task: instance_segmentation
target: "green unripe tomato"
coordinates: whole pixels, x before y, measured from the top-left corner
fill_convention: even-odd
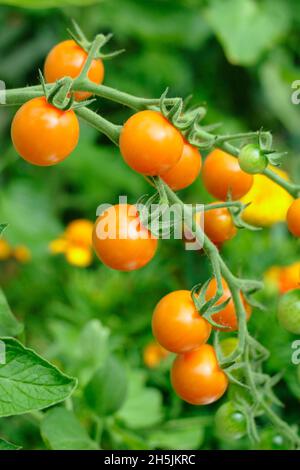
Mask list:
[[[289,332],[296,334],[300,334],[300,289],[298,288],[287,292],[281,296],[279,301],[277,314],[278,320],[281,326]]]
[[[241,438],[246,434],[247,430],[247,425],[246,418],[243,413],[237,410],[233,402],[229,401],[222,405],[217,411],[215,417],[215,423],[216,433],[219,438],[223,440],[230,441],[237,440]]]
[[[238,159],[239,163],[241,169],[247,173],[252,174],[262,173],[265,168],[267,167],[268,163],[268,159],[258,145],[252,144],[248,144],[241,148]]]
[[[291,450],[292,448],[291,443],[283,436],[277,431],[272,429],[266,429],[261,432],[260,437],[260,442],[254,447],[258,450]]]

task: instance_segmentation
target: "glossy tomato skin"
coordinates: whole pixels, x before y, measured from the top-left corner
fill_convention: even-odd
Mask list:
[[[77,145],[79,137],[79,122],[73,110],[63,111],[56,108],[47,102],[45,97],[37,97],[27,102],[20,107],[13,119],[11,129],[11,135],[13,144],[17,152],[23,159],[32,164],[42,166],[48,166],[57,164],[67,158]]]
[[[82,48],[73,40],[66,40],[54,46],[49,53],[46,59],[44,67],[44,75],[47,83],[52,83],[66,76],[73,78],[76,78],[80,73],[87,57],[86,51]],[[91,81],[96,84],[102,84],[104,77],[104,66],[101,59],[94,59],[89,69],[88,76]],[[86,99],[90,97],[92,93],[84,92],[76,92],[75,97],[78,101]]]
[[[215,149],[209,154],[204,163],[202,174],[204,184],[208,192],[216,198],[225,201],[230,191],[233,200],[238,200],[250,190],[253,183],[253,176],[241,170],[237,159],[231,155],[219,149]]]
[[[148,230],[141,225],[137,210],[134,206],[126,204],[120,204],[111,207],[103,212],[98,218],[94,226],[93,235],[93,246],[96,253],[100,260],[107,266],[113,269],[124,271],[130,271],[138,269],[144,266],[154,257],[157,247],[158,242]],[[107,237],[106,234],[110,228],[111,231]]]
[[[154,310],[152,321],[152,326],[153,334],[160,345],[169,351],[176,353],[183,353],[197,348],[202,344],[206,342],[210,335],[211,331],[211,326],[198,312],[192,299],[190,290],[178,290],[168,294],[161,299]]]
[[[191,185],[197,178],[200,172],[202,164],[202,158],[200,153],[198,149],[187,142],[184,142],[183,151],[180,160],[167,172],[162,175],[162,179],[166,182],[171,189],[175,191],[183,189]]]
[[[212,318],[215,322],[223,326],[220,330],[223,331],[236,331],[238,328],[238,324],[235,307],[232,298],[229,302],[221,311],[214,314]],[[217,289],[217,283],[214,277],[210,282],[207,289],[206,294],[206,299],[208,300],[212,298],[216,293]],[[223,290],[223,294],[220,299],[217,303],[217,305],[222,303],[232,296],[231,295],[229,288],[225,280],[222,279]],[[247,321],[250,317],[251,313],[251,309],[250,305],[246,301],[242,295],[242,300],[246,311]],[[213,327],[217,330],[218,328]]]
[[[248,144],[241,148],[238,159],[239,163],[241,169],[247,173],[253,174],[262,173],[268,165],[268,160],[266,156],[257,144]]]
[[[300,237],[300,198],[296,199],[296,201],[295,199],[289,208],[287,214],[287,222],[289,231],[296,237]]]
[[[145,110],[132,115],[125,123],[121,132],[120,139],[120,151],[126,163],[137,172],[146,175],[152,176],[164,174],[179,161],[183,151],[183,139],[180,133],[160,112],[149,110]]]
[[[212,209],[204,212],[204,229],[205,233],[210,239],[210,240],[216,244],[221,244],[233,238],[236,234],[237,230],[233,222],[232,216],[227,208],[218,208],[216,209]]]
[[[246,434],[247,430],[247,421],[245,416],[242,412],[237,409],[233,401],[228,401],[222,405],[217,411],[215,417],[215,421],[216,433],[219,438],[226,441],[231,441],[240,439]]]
[[[226,375],[219,366],[214,348],[211,345],[205,344],[196,350],[177,356],[173,364],[171,371],[171,380],[174,390],[181,399],[193,405],[205,405],[213,403],[221,397],[225,392],[228,386],[228,380]]]

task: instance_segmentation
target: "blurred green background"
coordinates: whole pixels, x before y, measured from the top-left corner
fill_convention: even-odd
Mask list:
[[[249,449],[251,445],[247,438],[233,442],[215,433],[214,415],[221,402],[202,408],[188,406],[176,397],[169,384],[170,355],[153,368],[146,367],[143,356],[144,349],[151,341],[151,314],[156,302],[173,288],[190,288],[209,277],[209,264],[201,254],[185,251],[180,241],[161,242],[156,258],[141,271],[127,274],[109,270],[96,261],[88,268],[70,266],[63,256],[53,256],[49,251],[49,243],[60,236],[69,222],[79,218],[94,220],[97,206],[104,202],[117,203],[119,195],[127,194],[130,204],[151,191],[145,181],[125,165],[118,152],[107,139],[82,123],[80,144],[71,157],[58,166],[46,169],[30,166],[16,156],[11,144],[9,130],[14,108],[0,109],[0,222],[9,224],[4,236],[11,246],[25,245],[31,252],[31,260],[22,264],[13,259],[0,261],[0,280],[14,314],[25,322],[24,341],[67,373],[79,377],[80,385],[73,399],[74,412],[81,424],[81,430],[107,449]],[[90,39],[98,32],[115,33],[110,47],[127,49],[119,58],[105,62],[105,84],[141,96],[159,96],[168,85],[171,94],[185,96],[193,93],[193,101],[207,103],[208,113],[206,123],[223,122],[222,132],[254,130],[262,127],[274,131],[275,147],[290,152],[285,167],[294,179],[300,180],[300,110],[291,103],[291,83],[300,77],[300,3],[295,0],[107,0],[99,1],[35,0],[0,1],[0,78],[10,88],[35,84],[46,54],[55,43],[67,38],[66,28],[70,26],[70,18],[75,18]],[[251,332],[272,352],[267,368],[270,373],[283,371],[284,377],[277,390],[287,408],[277,411],[293,422],[299,422],[300,377],[296,366],[291,364],[291,343],[296,338],[280,329],[275,316],[277,297],[273,290],[266,290],[260,298],[266,305],[266,311],[254,311],[250,323]],[[224,257],[235,272],[260,279],[270,266],[287,264],[299,260],[300,248],[281,223],[256,233],[243,231],[222,249]],[[44,428],[42,441],[38,423],[30,416],[0,419],[0,435],[28,449],[55,448],[64,445],[51,432],[51,419]],[[99,99],[96,108],[113,122],[121,123],[130,115],[127,109]],[[181,195],[188,202],[202,202],[210,200],[199,180]],[[266,438],[264,446],[272,448],[271,439]]]

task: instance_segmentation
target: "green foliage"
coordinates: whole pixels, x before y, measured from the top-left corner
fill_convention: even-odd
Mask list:
[[[1,340],[5,348],[5,360],[4,364],[0,364],[0,384],[2,392],[0,399],[0,417],[7,416],[16,415],[48,407],[66,399],[72,392],[76,384],[76,380],[65,375],[30,349],[24,347],[16,339],[2,337]]]
[[[0,438],[0,450],[18,450],[21,448],[17,446]]]
[[[16,336],[21,333],[23,329],[23,325],[19,323],[13,315],[9,306],[6,298],[2,290],[0,288],[0,336]]]
[[[72,412],[62,408],[58,407],[51,410],[46,413],[41,424],[41,433],[44,440],[49,448],[55,450],[96,450],[100,447],[90,437]]]

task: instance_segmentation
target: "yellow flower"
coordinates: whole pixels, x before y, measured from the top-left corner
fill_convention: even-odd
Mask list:
[[[93,224],[91,221],[83,219],[79,219],[71,222],[67,227],[62,236],[50,243],[49,248],[52,254],[64,254],[66,259],[69,264],[80,267],[88,267],[92,262],[92,236]]]
[[[153,341],[148,344],[144,349],[143,354],[143,358],[145,365],[149,368],[153,368],[157,366],[162,360],[168,356],[169,352],[157,343]]]
[[[12,253],[12,250],[10,246],[7,242],[7,241],[1,238],[0,239],[0,261],[2,261],[10,258]]]
[[[23,245],[18,245],[13,251],[13,255],[17,261],[21,262],[22,263],[26,263],[30,261],[31,259],[31,253],[29,249],[25,246]]]
[[[253,176],[255,177],[251,190],[240,200],[244,203],[252,203],[243,211],[243,218],[246,222],[257,226],[268,227],[276,223],[285,221],[287,211],[293,200],[292,196],[287,191],[264,175],[258,174]],[[288,175],[283,171],[272,167],[272,170],[285,179],[288,180]]]

